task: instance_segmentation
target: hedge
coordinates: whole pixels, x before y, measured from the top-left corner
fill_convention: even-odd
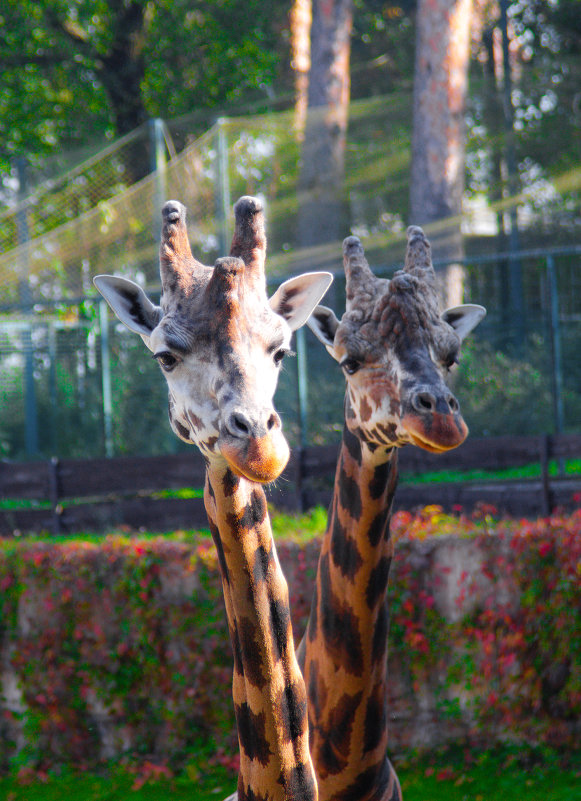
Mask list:
[[[217,758],[227,762],[237,750],[230,692],[231,660],[217,561],[211,541],[202,534],[184,534],[178,538],[135,538],[118,534],[94,542],[9,541],[0,546],[0,770],[23,764],[44,770],[65,763],[84,769],[119,755],[178,768],[200,740],[216,742]],[[415,516],[402,512],[394,516],[392,528],[397,545],[390,582],[390,677],[391,740],[394,751],[461,738],[477,742],[506,739],[562,747],[572,746],[578,736],[581,705],[581,612],[579,582],[581,571],[581,511],[537,521],[495,520],[490,509],[480,508],[472,517],[445,514],[431,506]],[[306,623],[319,546],[318,540],[303,543],[281,540],[276,546],[289,583],[296,637],[300,636]]]

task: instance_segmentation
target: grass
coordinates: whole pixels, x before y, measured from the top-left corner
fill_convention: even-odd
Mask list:
[[[538,478],[542,475],[540,463],[533,463],[524,466],[492,471],[484,470],[450,471],[435,471],[418,474],[400,474],[401,483],[410,484],[433,483],[455,483],[467,481],[493,481]],[[581,475],[581,459],[569,459],[563,464],[565,476]],[[549,475],[556,478],[559,474],[559,466],[556,460],[552,460],[549,464]]]
[[[0,780],[0,801],[63,801],[129,801],[176,801],[221,801],[236,789],[236,780],[223,769],[216,768],[192,778],[185,776],[169,779],[151,779],[142,784],[139,778],[120,770],[114,771],[107,775],[85,774],[77,775],[49,776],[42,779],[21,782],[8,779]]]
[[[327,522],[327,509],[321,506],[312,509],[305,513],[299,514],[288,514],[271,509],[270,519],[274,537],[289,539],[302,543],[307,542],[315,537],[324,533]]]
[[[525,801],[581,801],[581,765],[549,751],[537,752],[522,751],[513,746],[467,756],[460,751],[432,754],[397,765],[405,801]],[[65,798],[69,801],[164,801],[170,798],[174,801],[220,801],[235,790],[236,781],[232,773],[219,766],[208,768],[207,754],[202,753],[197,761],[193,760],[181,776],[172,778],[163,777],[163,770],[150,769],[144,774],[133,773],[118,767],[99,775],[65,773],[59,776],[49,775],[40,780],[25,772],[21,780],[0,778],[0,801],[56,801]]]
[[[187,541],[193,538],[211,538],[209,529],[204,528],[193,530],[179,530],[170,532],[148,531],[141,531],[137,532],[120,529],[110,529],[102,533],[88,532],[81,532],[73,534],[54,535],[41,532],[36,534],[32,533],[18,539],[27,543],[42,542],[48,542],[52,544],[65,543],[70,544],[76,542],[99,544],[109,537],[116,537],[129,540],[136,538],[140,540],[155,539],[161,537],[165,540]],[[327,518],[327,510],[320,506],[314,508],[303,514],[288,514],[270,508],[270,518],[274,536],[281,539],[289,539],[302,543],[307,542],[325,532]],[[0,549],[7,550],[14,547],[15,539],[0,538]]]
[[[520,750],[515,746],[500,748],[493,751],[469,754],[467,763],[465,756],[458,751],[431,755],[397,767],[405,801],[581,801],[581,765],[565,761],[552,751],[536,752]]]

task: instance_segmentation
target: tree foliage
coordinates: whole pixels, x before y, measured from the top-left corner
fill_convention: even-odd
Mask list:
[[[581,3],[577,0],[561,0],[551,3],[532,0],[524,1],[513,3],[511,20],[520,50],[522,75],[515,94],[516,115],[515,124],[519,133],[518,144],[518,156],[531,164],[535,162],[547,169],[549,175],[557,175],[581,162],[581,139],[579,132],[581,113],[579,89],[581,78]],[[547,140],[551,140],[551,147],[547,147]]]
[[[0,11],[0,59],[3,66],[3,88],[0,94],[0,170],[5,170],[12,155],[24,155],[37,161],[60,149],[77,148],[92,140],[120,135],[151,116],[170,118],[198,110],[216,111],[252,100],[292,99],[289,33],[290,0],[212,0],[72,0],[5,0]],[[523,125],[518,156],[553,165],[555,172],[578,160],[579,84],[580,13],[578,0],[514,0],[508,9],[513,33],[518,39],[520,68],[515,94],[517,125]],[[360,98],[412,86],[416,1],[354,0],[351,70],[352,98]],[[559,147],[545,148],[547,133],[558,137]],[[474,83],[470,92],[478,94],[478,86]],[[477,102],[473,111],[479,124]]]
[[[3,65],[3,91],[0,97],[0,169],[14,155],[45,157],[57,147],[77,147],[98,136],[109,137],[125,134],[152,116],[172,117],[201,108],[220,107],[257,93],[265,97],[270,86],[288,70],[287,38],[282,35],[287,23],[285,4],[251,0],[241,5],[237,0],[217,0],[213,3],[178,0],[77,0],[8,0],[0,14],[3,36],[0,42],[0,59]]]
[[[555,203],[561,204],[560,191],[571,189],[569,178],[581,162],[581,117],[578,88],[581,77],[581,7],[578,0],[556,0],[550,3],[539,0],[517,0],[508,7],[508,26],[511,45],[511,64],[513,84],[512,101],[514,109],[515,147],[521,187],[533,190],[529,201],[535,213],[547,213]],[[499,20],[495,3],[489,3],[490,8],[480,41],[475,44],[468,117],[473,156],[468,166],[468,190],[487,194],[491,201],[501,197],[502,182],[499,160],[502,156],[504,129],[500,94],[502,90],[502,69],[495,62],[493,39],[500,39]],[[570,194],[561,211],[568,207],[571,220],[575,217],[578,202]],[[547,186],[546,180],[558,179],[554,187]],[[550,234],[554,243],[555,230],[551,230]]]

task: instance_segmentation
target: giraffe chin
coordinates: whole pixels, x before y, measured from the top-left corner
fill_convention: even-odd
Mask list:
[[[459,446],[464,442],[468,434],[468,429],[462,417],[455,418],[449,415],[435,414],[430,417],[429,427],[424,423],[423,419],[414,415],[408,415],[401,420],[402,424],[413,444],[429,452],[436,453],[443,453]]]
[[[239,476],[258,483],[268,483],[278,478],[286,466],[290,455],[289,447],[283,436],[279,434],[274,436],[269,435],[259,438],[252,438],[244,442],[243,446],[229,438],[219,442],[220,451],[234,473]]]

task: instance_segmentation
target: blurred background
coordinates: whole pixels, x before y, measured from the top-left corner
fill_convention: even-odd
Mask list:
[[[340,315],[345,307],[340,242],[352,232],[360,236],[373,270],[386,277],[402,266],[407,224],[422,224],[432,242],[444,307],[470,301],[487,306],[488,315],[464,348],[454,385],[473,436],[578,432],[581,416],[581,17],[578,0],[443,0],[391,3],[380,0],[338,0],[330,5],[308,0],[186,1],[7,0],[0,12],[3,83],[0,100],[0,459],[163,454],[185,449],[166,425],[166,387],[141,340],[118,324],[92,286],[92,277],[107,271],[141,282],[153,299],[159,298],[158,249],[161,205],[171,197],[186,203],[192,250],[209,265],[230,248],[233,203],[243,194],[259,195],[265,201],[269,242],[267,270],[271,293],[289,275],[321,267],[337,273],[326,302]],[[344,382],[334,362],[308,332],[302,331],[278,384],[277,403],[291,444],[319,444],[339,440]]]

